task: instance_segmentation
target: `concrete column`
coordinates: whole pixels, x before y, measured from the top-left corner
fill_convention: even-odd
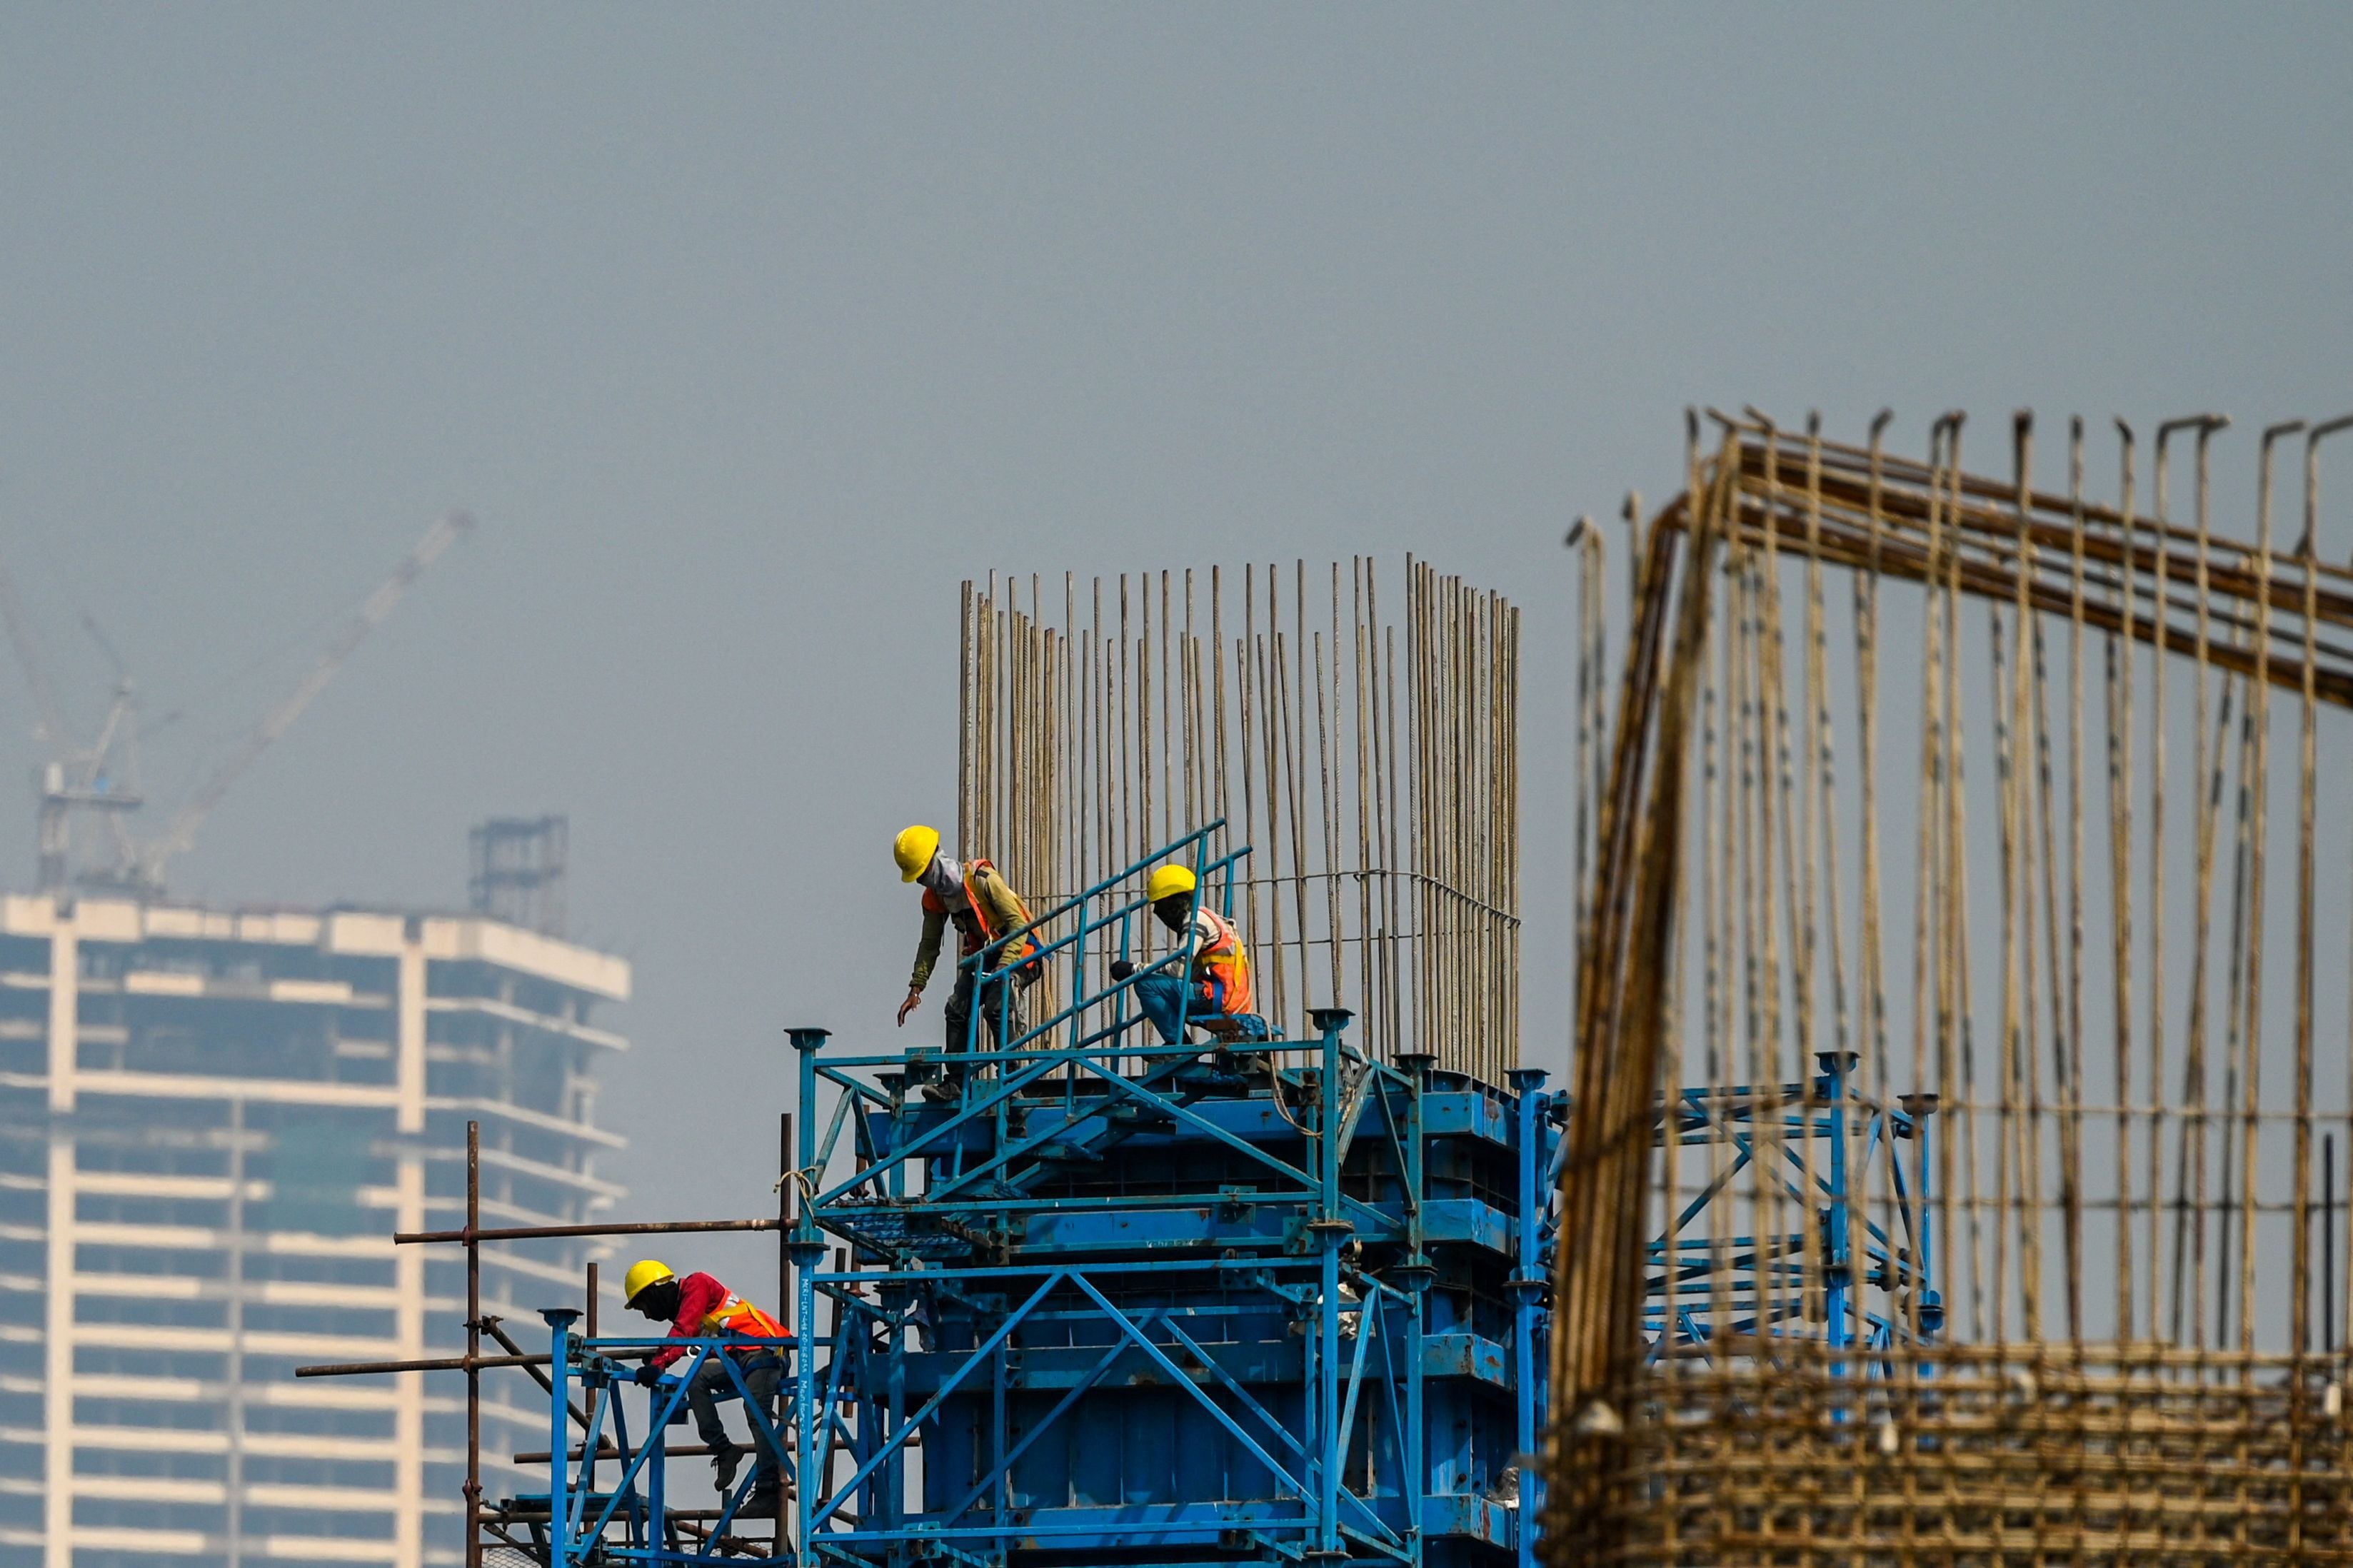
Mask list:
[[[52,929],[47,1042],[48,1106],[53,1114],[70,1113],[75,1108],[78,1058],[79,947],[77,929],[69,913],[60,911]]]
[[[425,1129],[426,1050],[426,961],[417,922],[411,921],[396,961],[396,1130],[402,1150],[397,1171],[397,1228],[421,1230],[425,1225],[425,1172],[418,1150]],[[421,1568],[423,1552],[424,1432],[425,1373],[396,1375],[395,1507],[395,1568]],[[396,1326],[400,1358],[417,1358],[425,1354],[425,1247],[411,1247],[396,1249]]]
[[[412,921],[397,958],[396,996],[396,1088],[398,1095],[398,1132],[406,1139],[417,1138],[426,1130],[425,1103],[427,1072],[426,1047],[427,961],[417,922]]]
[[[73,1448],[75,1426],[72,1385],[74,1350],[74,1273],[76,1230],[76,1143],[70,1132],[53,1129],[48,1141],[47,1183],[47,1272],[45,1400],[46,1477],[44,1568],[72,1568]]]
[[[71,1568],[72,1469],[74,1419],[72,1389],[77,1149],[69,1121],[74,1110],[78,1055],[79,936],[71,914],[60,910],[52,928],[47,1045],[48,1106],[51,1118],[47,1169],[45,1365],[45,1568]]]

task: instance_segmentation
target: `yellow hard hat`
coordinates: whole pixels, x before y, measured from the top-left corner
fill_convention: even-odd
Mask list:
[[[664,1263],[652,1259],[643,1259],[632,1265],[625,1275],[624,1289],[625,1303],[634,1303],[644,1291],[653,1286],[675,1279],[672,1270]]]
[[[1146,886],[1147,900],[1156,903],[1169,897],[1196,891],[1198,879],[1191,869],[1184,866],[1171,864],[1160,867],[1151,874]]]
[[[940,844],[940,833],[928,826],[916,825],[906,827],[894,839],[893,855],[903,882],[913,882],[922,875],[937,851]]]

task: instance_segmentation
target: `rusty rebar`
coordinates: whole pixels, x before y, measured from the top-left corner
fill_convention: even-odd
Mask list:
[[[1377,1056],[1426,1041],[1446,1065],[1498,1083],[1517,1061],[1519,618],[1514,605],[1409,557],[1402,614],[1388,616],[1375,563],[1352,560],[1344,595],[1340,565],[1247,563],[1241,574],[1156,572],[1065,588],[1058,627],[1037,598],[1017,603],[1008,579],[968,584],[962,637],[958,777],[973,845],[988,847],[1015,882],[1046,904],[1111,876],[1155,844],[1216,814],[1229,820],[1228,842],[1250,845],[1234,911],[1255,960],[1260,1011],[1286,1037],[1328,990],[1360,1018],[1358,1039]],[[1083,645],[1071,700],[1054,698],[1063,647]],[[1166,939],[1146,921],[1134,935],[1148,955]],[[1230,647],[1225,595],[1238,589],[1241,614]],[[1096,606],[1091,629],[1074,625],[1084,602]],[[1104,618],[1105,591],[1117,595],[1116,616]]]
[[[2064,497],[2033,489],[2028,417],[2014,421],[2015,474],[1998,481],[1965,470],[1957,415],[1936,421],[1925,461],[1862,447],[1786,431],[1751,409],[1651,523],[1603,779],[1574,770],[1593,846],[1577,893],[1577,1080],[1560,1204],[1547,1554],[1555,1563],[2089,1561],[2163,1563],[2353,1560],[2353,1447],[2336,1279],[2335,1142],[2353,1135],[2353,1090],[2316,1089],[2323,1011],[2353,1006],[2316,981],[2322,943],[2319,813],[2335,788],[2317,741],[2353,703],[2353,572],[2322,558],[2316,436],[2306,437],[2304,525],[2293,552],[2272,547],[2270,452],[2293,426],[2264,432],[2252,541],[2218,530],[2208,470],[2221,416],[2166,421],[2157,437],[2153,517],[2137,510],[2134,431],[2119,421],[2116,498],[2086,496],[2082,422],[2072,425]],[[1855,909],[1862,1089],[1872,1106],[1899,1102],[1936,1138],[1931,1159],[1873,1132],[1839,1197],[1818,1194],[1818,1114],[1800,1047],[1847,1041],[1814,993],[1840,994],[1841,910]],[[1658,1094],[1698,1075],[1708,1103],[1753,1103],[1745,1185],[1716,1159],[1710,1219],[1686,1232],[1676,1267],[1645,1284],[1642,1248],[1684,1201],[1680,1154],[1654,1155]],[[1861,810],[1840,806],[1824,709],[1844,675],[1819,658],[1820,572],[1852,574]],[[1888,626],[1918,627],[1920,769],[1908,788],[1877,781],[1879,659]],[[1883,955],[1877,847],[1883,816],[1914,834],[1913,952]],[[1777,1328],[1646,1343],[1649,1321],[1733,1312],[1725,1263],[1741,1247],[1741,1310]],[[2263,971],[2285,942],[2295,975],[2293,1058],[2276,1050],[2265,1090]],[[2272,690],[2296,692],[2302,741],[2295,773],[2273,780],[2265,746]],[[1887,1238],[1829,1274],[1823,1228],[1837,1202]],[[2182,431],[2198,438],[2196,515],[2175,522],[2165,448]],[[1681,959],[1683,840],[1700,863],[1700,964]],[[2045,622],[2061,616],[2070,635],[2066,715],[2046,691]],[[1880,1337],[1832,1345],[1822,1330],[1833,1282]],[[1947,1321],[1933,1336],[1910,1258],[1933,1242]],[[2084,632],[2108,643],[2107,696],[2096,712],[2084,694]],[[1964,770],[1964,732],[1991,712],[1991,783]],[[2187,832],[2165,798],[2182,754],[2195,777]],[[1792,591],[1805,593],[1805,664],[1784,662]],[[2270,801],[2295,792],[2295,844],[2272,845]],[[2226,868],[2214,852],[2234,767],[2236,846]],[[1994,907],[1970,901],[1970,862],[2000,871]],[[2106,803],[2105,846],[2084,831],[2085,792]],[[2218,872],[2231,889],[2227,936],[2210,929]],[[1883,1045],[1899,1026],[1914,1043],[1908,1075]],[[1989,641],[1961,636],[1967,607],[1983,606]],[[2265,889],[2274,854],[2294,858],[2295,881]],[[1781,552],[1803,549],[1805,582],[1783,581]],[[1676,1283],[1704,1248],[1713,1284]],[[1680,780],[1704,780],[1697,814],[1683,811]],[[2000,976],[2000,997],[1972,999],[1971,975]],[[2211,998],[2221,998],[2222,1050],[2210,1049]]]

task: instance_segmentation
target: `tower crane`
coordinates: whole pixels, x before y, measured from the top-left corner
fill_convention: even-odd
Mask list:
[[[161,891],[163,874],[170,859],[192,847],[197,829],[239,776],[284,733],[332,679],[355,647],[387,617],[407,590],[444,551],[475,526],[470,514],[454,510],[437,521],[391,574],[370,594],[352,620],[313,662],[299,683],[206,777],[158,837],[136,848],[134,861],[124,868],[135,889],[146,894]]]
[[[128,853],[131,842],[123,819],[142,804],[137,780],[134,689],[118,667],[114,700],[94,742],[80,745],[61,705],[37,639],[23,609],[14,576],[0,560],[0,616],[34,701],[34,735],[47,757],[34,770],[37,801],[37,886],[46,892],[63,889],[69,879],[71,821],[77,810],[105,816],[120,857]]]
[[[35,735],[51,757],[37,773],[39,889],[57,893],[72,882],[152,897],[160,894],[170,860],[192,847],[199,827],[238,778],[278,741],[330,683],[352,653],[389,615],[407,590],[441,553],[475,526],[470,515],[455,510],[438,520],[309,667],[301,680],[206,776],[158,837],[142,841],[130,831],[125,817],[144,803],[137,786],[135,702],[132,682],[119,676],[113,705],[95,742],[77,746],[5,562],[0,563],[0,616],[35,700]],[[69,863],[70,820],[78,810],[104,814],[115,842],[113,869],[73,876]]]

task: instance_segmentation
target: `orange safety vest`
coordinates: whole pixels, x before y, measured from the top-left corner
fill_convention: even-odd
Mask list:
[[[701,1325],[702,1335],[708,1338],[792,1340],[791,1333],[758,1307],[729,1291],[716,1307],[705,1313]],[[739,1349],[736,1353],[748,1354],[758,1353],[754,1350]]]
[[[1198,908],[1196,917],[1209,923],[1213,938],[1194,955],[1193,964],[1197,976],[1215,983],[1219,990],[1215,1001],[1221,1016],[1242,1016],[1255,1012],[1251,968],[1246,948],[1234,926],[1223,917],[1205,908]]]
[[[987,859],[975,859],[965,863],[963,882],[972,923],[969,927],[961,920],[956,920],[965,957],[978,952],[1001,934],[992,924],[986,904],[978,894],[976,884],[976,873],[983,868],[994,872],[996,868]],[[998,954],[997,967],[1009,969],[1036,950],[1034,939],[1026,935],[1008,944]],[[1020,925],[1027,926],[1032,918],[1017,892],[1005,884],[1020,913]],[[927,888],[924,896],[927,902],[939,900]]]

